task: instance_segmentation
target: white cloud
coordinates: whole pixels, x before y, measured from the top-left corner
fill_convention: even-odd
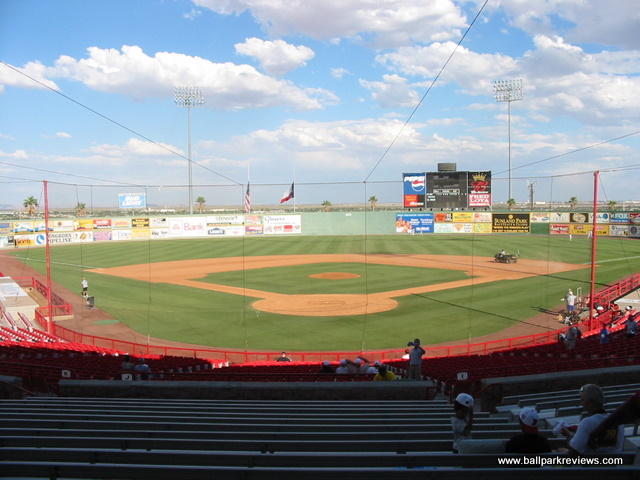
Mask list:
[[[377,48],[386,48],[418,42],[440,41],[459,37],[461,31],[466,25],[466,19],[458,6],[451,0],[430,0],[426,2],[417,2],[413,0],[308,0],[292,3],[288,0],[193,0],[196,5],[208,8],[217,13],[229,15],[234,13],[239,15],[246,11],[250,12],[266,31],[277,37],[301,33],[315,39],[328,40],[340,37],[347,37],[369,43]]]
[[[77,60],[68,56],[61,56],[47,72],[49,76],[77,80],[95,90],[126,95],[134,98],[165,97],[178,85],[196,85],[202,87],[207,105],[219,108],[236,109],[278,106],[289,106],[301,110],[322,109],[324,101],[332,101],[335,97],[332,93],[322,89],[302,90],[290,82],[275,79],[261,74],[251,66],[228,63],[215,63],[203,58],[168,52],[158,52],[152,57],[146,55],[138,46],[123,46],[121,51],[113,49],[88,48],[89,58]]]
[[[55,135],[56,138],[71,138],[71,135],[65,132],[57,132]]]
[[[343,76],[350,73],[347,69],[343,68],[332,68],[331,71],[331,76],[334,78],[338,79],[342,79]]]
[[[419,101],[419,97],[414,89],[409,86],[406,78],[394,74],[392,75],[383,75],[383,82],[371,82],[361,79],[360,84],[372,92],[372,98],[385,108],[402,107],[415,107]]]
[[[0,158],[11,159],[21,160],[25,160],[29,158],[29,157],[26,151],[22,150],[17,150],[11,153],[5,152],[0,150]]]
[[[256,38],[247,38],[244,43],[239,43],[235,45],[236,51],[240,54],[250,56],[256,58],[259,62],[263,70],[270,75],[280,77],[289,72],[306,65],[307,61],[313,58],[315,54],[311,48],[304,46],[297,46],[289,44],[282,40],[266,41]]]
[[[58,90],[57,85],[46,77],[46,67],[39,62],[29,62],[22,68],[0,64],[0,94],[4,91],[5,86],[9,86],[32,89],[37,89],[50,88],[54,90]]]

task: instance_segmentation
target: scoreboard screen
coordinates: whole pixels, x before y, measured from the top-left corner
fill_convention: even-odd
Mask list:
[[[438,172],[415,173],[403,174],[403,196],[405,208],[452,209],[463,209],[471,207],[491,207],[491,171],[483,171],[470,172],[464,171],[440,171]]]

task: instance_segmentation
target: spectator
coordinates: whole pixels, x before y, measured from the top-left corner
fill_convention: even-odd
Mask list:
[[[371,365],[368,369],[366,373],[370,374],[374,374],[378,373],[378,370],[381,365],[380,361],[378,361],[376,360],[373,365]]]
[[[289,358],[287,356],[286,352],[281,352],[281,356],[277,358],[277,360],[275,361],[282,362],[289,362],[293,361]]]
[[[121,371],[125,372],[129,372],[134,371],[135,367],[134,363],[132,361],[131,363],[131,358],[128,354],[123,357],[124,361],[121,365]]]
[[[578,330],[576,326],[571,325],[567,330],[565,336],[566,342],[566,346],[568,350],[571,350],[575,348],[577,339],[578,337]]]
[[[387,368],[385,365],[381,365],[378,369],[377,373],[373,379],[373,381],[389,381],[396,380],[396,375],[392,372],[387,370]]]
[[[323,360],[319,373],[328,373],[332,374],[336,373],[336,372],[331,365],[329,361],[325,360],[324,362]]]
[[[588,445],[590,449],[595,450],[602,445],[609,443],[614,434],[612,430],[622,424],[633,423],[640,418],[640,390],[628,398],[617,410],[603,420],[589,435]]]
[[[368,369],[370,368],[370,361],[362,356],[358,356],[354,362],[353,361],[355,368],[355,372],[353,373],[368,373]]]
[[[401,358],[404,360],[409,360],[410,358],[410,349],[405,349],[405,353],[403,354]]]
[[[638,326],[636,321],[635,316],[630,316],[628,320],[626,322],[626,337],[629,338],[635,338],[635,337],[637,333],[637,328]]]
[[[599,334],[600,338],[600,344],[603,345],[608,344],[610,340],[610,333],[608,327],[607,329],[607,325],[603,324]]]
[[[581,404],[588,414],[579,424],[575,433],[566,427],[561,429],[561,433],[565,435],[569,440],[568,453],[575,455],[581,454],[600,453],[618,453],[622,451],[624,439],[624,429],[615,427],[607,429],[606,436],[601,441],[595,449],[590,448],[588,444],[591,433],[609,416],[603,408],[605,401],[604,394],[599,386],[592,384],[587,384],[580,388],[580,394]]]
[[[413,348],[410,352],[408,375],[409,379],[418,380],[422,380],[422,356],[426,353],[424,349],[420,346],[420,339],[416,338],[413,342],[409,342],[406,346],[413,346]]]
[[[552,452],[549,442],[547,438],[539,434],[538,421],[539,423],[539,416],[536,410],[529,407],[524,407],[519,414],[519,421],[520,427],[523,433],[512,438],[506,443],[505,450],[506,453],[520,453],[525,454],[548,453]]]
[[[346,359],[342,359],[341,358],[339,367],[336,369],[336,373],[339,374],[344,374],[351,373],[351,370],[348,365]]]
[[[458,453],[458,447],[460,440],[471,438],[471,434],[473,419],[473,407],[474,401],[470,394],[460,393],[456,398],[453,404],[454,411],[454,415],[451,419],[454,439],[452,449],[453,453]]]
[[[141,356],[138,360],[138,364],[134,366],[134,370],[138,375],[140,380],[148,380],[150,376],[151,368],[146,364],[146,360],[142,357]]]

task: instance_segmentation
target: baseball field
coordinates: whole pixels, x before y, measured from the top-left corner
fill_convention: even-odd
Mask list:
[[[588,295],[590,282],[591,240],[565,236],[503,235],[370,235],[366,236],[277,236],[77,244],[51,247],[52,280],[79,294],[82,277],[87,279],[98,308],[112,318],[99,324],[107,337],[111,325],[118,323],[146,337],[208,347],[260,350],[318,351],[398,349],[417,336],[430,344],[467,341],[517,327],[531,334],[560,328],[551,311],[560,307],[568,287]],[[640,242],[631,238],[598,238],[596,286],[600,287],[636,272],[640,255]],[[45,248],[5,251],[39,272],[45,272]],[[493,255],[502,249],[521,255],[517,264],[494,264]],[[545,313],[548,322],[529,322]],[[83,312],[75,312],[82,322]]]

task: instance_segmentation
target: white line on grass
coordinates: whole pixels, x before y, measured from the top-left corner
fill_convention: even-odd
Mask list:
[[[624,257],[613,259],[606,260],[596,261],[596,264],[606,263],[613,262],[622,261],[640,258],[640,256],[634,256],[632,257]],[[591,261],[587,263],[583,263],[583,265],[590,265]]]
[[[99,269],[103,267],[98,267],[85,265],[71,264],[59,262],[51,262],[51,264],[67,266],[84,268],[95,269]],[[19,257],[17,256],[13,258],[25,261],[40,262],[44,263],[46,261],[44,260],[26,257]]]

